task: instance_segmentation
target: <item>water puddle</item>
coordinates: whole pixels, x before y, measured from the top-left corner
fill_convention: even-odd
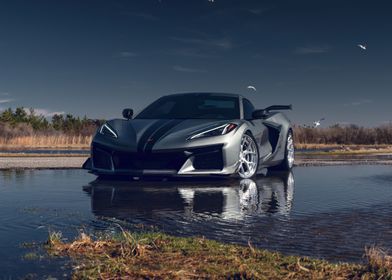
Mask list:
[[[12,279],[32,273],[38,278],[49,276],[60,278],[69,278],[68,260],[42,258],[28,259],[30,249],[23,246],[23,242],[45,242],[49,230],[62,231],[65,238],[73,238],[82,229],[89,232],[117,230],[119,225],[132,230],[150,226],[174,235],[185,236],[199,235],[226,242],[245,244],[250,240],[254,246],[278,251],[288,254],[304,255],[336,261],[360,261],[366,246],[377,244],[392,249],[392,171],[390,167],[378,165],[361,166],[296,167],[292,173],[272,173],[249,180],[226,179],[222,180],[179,180],[105,181],[99,180],[82,170],[25,170],[0,172],[0,274]]]

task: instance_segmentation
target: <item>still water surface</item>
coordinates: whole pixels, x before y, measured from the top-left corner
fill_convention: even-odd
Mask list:
[[[24,259],[24,255],[33,250],[21,245],[25,242],[45,242],[49,230],[62,231],[65,238],[73,238],[81,229],[91,233],[99,231],[116,231],[120,226],[133,229],[151,225],[165,232],[181,236],[200,235],[226,242],[245,244],[250,240],[254,246],[275,250],[288,254],[306,255],[336,261],[361,261],[365,246],[376,245],[392,248],[392,170],[390,166],[360,166],[298,167],[291,174],[268,174],[252,180],[219,180],[119,181],[101,181],[82,170],[36,170],[0,171],[0,279],[12,279],[33,273],[37,279],[46,276],[69,277],[69,268],[66,260],[45,258],[32,260]]]

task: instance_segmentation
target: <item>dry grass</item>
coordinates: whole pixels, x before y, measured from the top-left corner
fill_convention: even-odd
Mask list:
[[[292,256],[284,256],[278,253],[253,248],[250,242],[248,247],[224,244],[202,238],[178,238],[159,233],[134,234],[127,232],[122,232],[121,236],[114,237],[106,236],[95,240],[91,237],[83,233],[75,241],[68,243],[62,242],[60,234],[50,237],[48,250],[52,255],[70,256],[74,264],[73,269],[73,279],[363,279],[391,279],[390,257],[377,251],[377,249],[367,250],[367,264],[362,265],[344,263],[334,264],[324,261]]]
[[[42,135],[26,136],[7,138],[0,138],[0,149],[3,150],[21,149],[38,148],[46,148],[57,149],[62,148],[66,149],[68,148],[81,149],[85,149],[89,148],[93,136],[85,136],[79,135],[69,136],[62,134],[60,135],[51,135],[53,136]]]
[[[19,151],[16,153],[1,153],[0,151],[0,158],[65,158],[63,157],[69,158],[73,158],[88,157],[89,155],[90,154],[78,153],[29,153],[23,153],[23,151]]]
[[[392,277],[392,256],[389,255],[387,250],[380,248],[375,247],[365,248],[365,255],[367,262],[369,271],[371,271],[375,273],[379,276],[379,279],[391,279]]]
[[[296,144],[296,149],[307,150],[312,150],[312,154],[326,154],[330,155],[339,154],[377,154],[392,153],[392,145],[347,145],[325,144],[304,144],[298,143],[300,144]],[[301,154],[301,152],[298,153]],[[308,153],[310,152],[305,152]]]
[[[33,135],[17,136],[0,136],[0,150],[15,150],[38,149],[89,149],[92,140],[92,136],[78,135],[68,135],[64,133],[60,133],[52,135],[50,134],[34,133]],[[361,153],[370,153],[379,152],[383,153],[392,152],[392,145],[384,144],[373,145],[341,144],[330,144],[308,143],[300,143],[297,138],[296,149],[311,150],[330,150],[334,152]]]
[[[353,150],[363,150],[370,149],[381,150],[388,149],[388,150],[392,149],[392,145],[382,144],[384,145],[358,145],[354,144],[350,145],[344,144],[346,145],[336,144],[327,144],[307,143],[296,143],[296,148],[299,149],[332,149]]]

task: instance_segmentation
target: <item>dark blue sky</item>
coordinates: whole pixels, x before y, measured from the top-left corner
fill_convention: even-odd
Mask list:
[[[160,96],[176,92],[195,91],[239,92],[249,98],[259,107],[283,103],[293,103],[294,109],[289,115],[294,123],[304,124],[325,116],[327,125],[339,122],[366,125],[377,125],[391,121],[392,89],[392,5],[385,1],[291,1],[231,0],[163,0],[105,1],[101,0],[28,1],[8,0],[0,3],[0,108],[21,106],[39,108],[43,113],[62,112],[101,118],[119,117],[123,108],[130,107],[137,111]],[[257,86],[257,93],[247,90],[248,85]],[[356,45],[361,43],[369,46],[365,52]]]

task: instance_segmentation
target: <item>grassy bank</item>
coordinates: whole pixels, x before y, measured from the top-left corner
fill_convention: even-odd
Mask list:
[[[351,264],[345,263],[333,264],[325,261],[293,256],[285,256],[281,254],[253,248],[250,242],[248,247],[224,244],[202,238],[181,238],[169,236],[161,233],[132,233],[124,231],[118,236],[106,236],[96,239],[84,234],[72,242],[63,242],[60,233],[51,233],[48,242],[48,252],[55,256],[69,256],[73,263],[73,279],[364,279],[392,279],[392,263],[391,258],[381,250],[368,249],[364,264]]]

